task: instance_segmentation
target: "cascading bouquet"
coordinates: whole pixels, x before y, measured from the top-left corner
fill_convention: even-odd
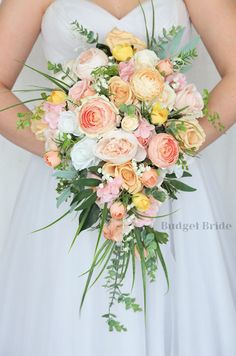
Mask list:
[[[164,31],[157,39],[154,35],[154,23],[151,37],[148,32],[146,43],[132,34],[115,28],[107,34],[105,44],[99,42],[99,37],[75,21],[72,25],[72,30],[85,38],[89,47],[75,59],[63,64],[47,63],[51,75],[28,66],[50,80],[55,85],[54,89],[45,88],[37,89],[42,92],[39,99],[40,103],[33,112],[18,113],[18,128],[30,127],[39,140],[45,141],[45,162],[54,169],[54,176],[58,179],[57,192],[57,206],[66,201],[70,209],[47,228],[69,214],[78,213],[78,227],[70,247],[72,247],[81,232],[92,227],[99,229],[93,260],[87,273],[87,279],[81,302],[81,308],[89,288],[106,272],[105,285],[109,295],[109,304],[108,311],[104,316],[109,326],[109,330],[126,331],[125,327],[111,311],[115,302],[123,303],[126,309],[131,309],[136,312],[142,310],[130,293],[124,293],[122,289],[126,274],[131,264],[134,285],[136,258],[140,261],[143,281],[144,312],[146,308],[146,280],[155,281],[158,263],[162,265],[168,283],[168,273],[160,246],[168,242],[168,233],[157,231],[154,227],[154,219],[161,217],[159,211],[161,204],[169,198],[176,199],[179,191],[195,191],[178,178],[192,176],[188,171],[187,156],[195,156],[205,139],[205,134],[197,119],[204,115],[217,126],[218,114],[210,115],[207,108],[208,96],[206,91],[205,102],[193,83],[189,85],[183,73],[197,55],[195,38],[181,49],[184,28],[178,26]]]

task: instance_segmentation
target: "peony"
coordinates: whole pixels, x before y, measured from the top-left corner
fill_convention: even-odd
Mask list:
[[[69,98],[71,98],[75,103],[79,102],[82,98],[84,98],[88,96],[91,96],[96,94],[95,90],[90,86],[90,81],[86,79],[83,79],[72,86],[69,91]]]
[[[157,68],[162,75],[164,76],[168,76],[172,74],[173,72],[173,66],[172,62],[168,59],[166,59],[159,61],[159,63],[157,64]]]
[[[164,86],[164,88],[161,94],[158,99],[158,100],[162,105],[163,107],[168,108],[169,111],[171,111],[175,105],[176,95],[175,91],[172,89],[168,83],[165,83]]]
[[[173,165],[177,162],[179,155],[179,148],[178,143],[173,136],[170,135],[165,133],[159,133],[161,134],[157,134],[153,135],[150,141],[148,149],[148,154],[149,158],[155,166],[162,168],[165,168]]]
[[[205,141],[206,137],[205,131],[196,119],[195,119],[182,118],[177,121],[183,122],[186,129],[186,131],[178,130],[178,136],[181,141],[181,145],[186,149],[199,150],[199,149]]]
[[[177,92],[183,89],[187,84],[187,80],[185,75],[181,73],[176,73],[172,75],[171,75],[166,78],[166,82],[173,88],[175,92]]]
[[[71,151],[71,157],[72,163],[75,169],[77,170],[81,170],[90,167],[88,166],[93,166],[98,164],[99,163],[99,159],[94,155],[94,150],[96,146],[96,141],[88,138],[84,138],[74,145]]]
[[[99,158],[104,161],[113,163],[117,164],[121,164],[129,161],[133,159],[140,161],[144,160],[146,156],[146,152],[141,148],[137,139],[133,134],[126,132],[122,130],[115,130],[104,135],[102,139],[98,143],[95,151],[95,155]]]
[[[123,238],[123,225],[122,221],[114,219],[110,219],[112,220],[108,223],[110,224],[105,224],[103,230],[104,237],[109,240],[111,240],[117,242],[122,242]]]
[[[141,119],[138,127],[137,130],[134,131],[134,133],[138,140],[140,144],[144,147],[146,147],[148,144],[153,133],[155,129],[155,126],[148,123],[148,121],[144,119]]]
[[[130,81],[133,92],[137,99],[141,100],[142,101],[150,101],[154,99],[160,95],[163,90],[164,85],[164,81],[162,76],[160,74],[156,69],[147,68],[145,69],[140,69],[134,72],[133,76],[132,76]]]
[[[135,68],[134,63],[134,59],[132,58],[127,62],[120,62],[118,66],[119,70],[119,74],[121,79],[125,81],[129,81],[131,76],[133,75]]]
[[[110,97],[114,104],[118,107],[122,104],[124,104],[129,105],[133,103],[134,97],[131,89],[129,84],[121,79],[120,77],[116,76],[115,76],[110,79],[109,84]]]
[[[135,67],[137,69],[139,69],[145,67],[145,68],[149,67],[154,68],[156,65],[159,59],[154,51],[148,49],[144,49],[140,51],[139,51],[134,55]]]
[[[74,134],[78,136],[81,134],[78,129],[78,126],[75,113],[71,111],[64,111],[60,113],[58,124],[58,130],[63,133],[69,133]]]
[[[118,219],[119,220],[124,218],[126,214],[126,209],[124,205],[120,202],[115,202],[111,205],[110,210],[111,217],[114,219]]]
[[[97,137],[115,128],[116,126],[116,122],[118,111],[115,106],[111,103],[109,101],[106,97],[92,97],[85,100],[77,112],[77,117],[78,123],[80,130],[88,136],[93,137]]]
[[[133,116],[125,115],[123,119],[122,118],[121,126],[124,131],[130,132],[136,130],[139,125],[139,118],[138,120],[137,116]]]
[[[106,54],[101,50],[93,47],[81,53],[78,58],[74,61],[73,68],[72,68],[75,74],[81,79],[87,79],[91,80],[92,78],[91,72],[97,67],[104,66],[108,64],[108,58]]]
[[[157,104],[154,104],[151,112],[151,123],[155,125],[162,125],[166,122],[168,118],[169,112],[166,108],[163,108],[159,103],[155,103]]]
[[[145,212],[146,211],[150,208],[151,202],[150,200],[145,194],[141,193],[135,193],[137,194],[133,195],[132,199],[133,205],[134,203],[135,208],[141,212]]]
[[[158,181],[158,175],[156,170],[152,168],[143,173],[141,177],[141,181],[143,185],[147,188],[152,188],[156,186]]]
[[[197,90],[196,86],[193,84],[189,84],[177,93],[175,104],[175,108],[178,110],[187,107],[182,113],[183,113],[191,118],[198,118],[202,116],[203,115],[202,111],[204,106],[204,103],[201,95]]]
[[[126,61],[132,58],[134,53],[133,50],[133,49],[130,45],[126,44],[118,44],[113,48],[112,53],[113,57],[118,61]]]
[[[48,151],[50,152],[46,152],[44,156],[44,160],[47,165],[53,168],[57,167],[61,162],[60,155],[59,157],[59,152],[55,151]]]
[[[118,198],[120,193],[120,189],[122,185],[122,181],[121,177],[114,177],[116,178],[104,185],[103,184],[98,187],[97,190],[97,196],[99,199],[101,203],[111,203]]]
[[[109,47],[111,51],[112,52],[115,46],[120,45],[126,44],[132,46],[133,46],[134,50],[137,51],[146,48],[146,43],[135,36],[131,33],[124,31],[121,30],[115,27],[114,29],[107,34],[105,41],[106,43]]]

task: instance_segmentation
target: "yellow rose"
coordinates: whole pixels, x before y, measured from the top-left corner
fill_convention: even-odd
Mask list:
[[[137,99],[141,100],[142,101],[150,101],[156,98],[162,93],[164,86],[164,80],[160,73],[155,69],[150,68],[146,68],[144,69],[140,69],[134,72],[130,82],[132,90]]]
[[[137,193],[132,197],[132,201],[137,210],[144,212],[148,210],[151,204],[150,200],[145,194],[141,193]]]
[[[167,120],[169,113],[168,109],[164,108],[158,103],[155,103],[152,109],[151,116],[151,123],[155,125],[163,125]]]
[[[124,81],[119,77],[115,76],[110,79],[109,84],[110,98],[117,107],[118,107],[122,104],[131,105],[134,99],[134,96],[130,87],[129,83],[128,83]]]
[[[178,138],[177,136],[176,138],[181,140],[180,146],[184,149],[190,149],[196,151],[198,151],[201,146],[204,142],[206,138],[206,136],[205,132],[202,127],[199,123],[197,119],[182,118],[177,121],[180,123],[184,123],[184,124],[186,131],[180,130],[178,130]],[[178,125],[177,124],[177,129],[178,129]]]
[[[118,61],[127,61],[131,58],[133,57],[134,53],[133,48],[128,44],[118,44],[113,48],[112,53],[113,57]]]
[[[113,177],[121,177],[123,182],[122,187],[132,194],[135,194],[141,191],[143,187],[141,182],[139,178],[134,171],[131,162],[127,162],[127,163],[119,165],[117,165],[110,163],[106,163],[103,167],[103,171]]]
[[[135,36],[131,33],[124,31],[121,30],[115,27],[112,31],[110,31],[106,37],[105,41],[106,43],[109,47],[112,53],[113,51],[113,50],[116,45],[125,44],[130,45],[128,46],[133,46],[135,52],[143,49],[146,48],[146,43]]]
[[[53,90],[51,94],[47,99],[47,101],[54,104],[63,104],[65,101],[67,97],[66,93],[62,91],[58,90],[54,90],[54,92]]]

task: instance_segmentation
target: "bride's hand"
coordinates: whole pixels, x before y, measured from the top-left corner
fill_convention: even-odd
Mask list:
[[[225,128],[224,132],[231,127],[236,121],[236,33],[236,4],[235,0],[185,0],[192,22],[202,39],[217,68],[222,79],[212,91],[210,97],[209,105],[210,111],[219,113],[221,122]],[[201,118],[200,122],[207,134],[207,137],[204,148],[222,134],[211,125],[206,118]]]
[[[23,66],[19,62],[24,63],[28,56],[40,32],[41,23],[44,12],[53,0],[39,0],[35,1],[29,0],[3,0],[0,6],[0,49],[1,53],[0,60],[0,109],[21,102],[12,94],[11,90]],[[15,108],[0,113],[0,134],[19,146],[31,152],[39,155],[43,155],[43,143],[36,140],[30,129],[26,130],[16,130],[17,113],[29,111],[23,104]]]

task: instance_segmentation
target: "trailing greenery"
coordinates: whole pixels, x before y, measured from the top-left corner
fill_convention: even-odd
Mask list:
[[[211,113],[209,107],[210,92],[206,89],[204,89],[203,94],[204,106],[203,113],[207,120],[212,124],[214,128],[220,132],[223,132],[225,129],[225,127],[223,123],[221,122],[219,114],[215,112]]]
[[[99,39],[98,33],[94,33],[94,32],[87,29],[76,20],[77,21],[72,22],[72,30],[78,33],[86,38],[87,43],[92,44],[98,43],[98,39]]]

